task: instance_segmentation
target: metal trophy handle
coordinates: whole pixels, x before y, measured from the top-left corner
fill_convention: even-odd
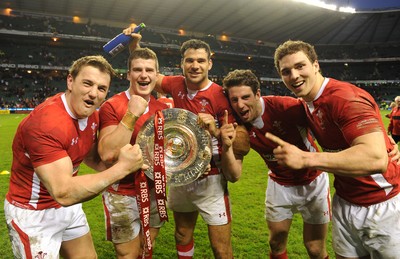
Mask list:
[[[162,110],[164,118],[164,158],[167,180],[167,184],[171,186],[179,186],[188,184],[194,181],[204,173],[211,160],[212,153],[211,140],[211,135],[197,124],[197,115],[187,110],[176,108]],[[151,167],[145,171],[146,176],[154,180],[153,172],[154,146],[154,114],[144,123],[139,132],[136,139],[136,143],[140,145],[145,163]]]

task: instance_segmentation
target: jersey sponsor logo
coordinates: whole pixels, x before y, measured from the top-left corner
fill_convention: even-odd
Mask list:
[[[15,206],[18,207],[26,209],[36,209],[36,205],[34,206],[33,206],[29,204],[25,204],[12,200],[10,203]]]
[[[326,152],[334,153],[335,152],[339,152],[343,150],[344,149],[330,149],[322,147],[323,151]]]
[[[358,128],[356,129],[361,129],[367,127],[371,124],[375,124],[375,125],[379,123],[379,121],[375,118],[371,118],[369,119],[363,120],[358,123],[356,127]]]

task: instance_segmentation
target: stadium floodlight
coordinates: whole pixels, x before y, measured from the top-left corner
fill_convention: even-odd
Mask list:
[[[337,10],[337,6],[333,4],[328,4],[322,1],[316,0],[292,0],[296,2],[301,2],[306,4],[315,6],[335,11]]]
[[[332,4],[328,4],[322,1],[318,0],[292,0],[295,2],[299,2],[314,6],[318,7],[335,11],[343,12],[348,13],[356,13],[356,12],[355,8],[349,7],[342,7]]]
[[[339,7],[339,11],[341,12],[352,13],[356,13],[356,12],[355,8],[349,7]]]

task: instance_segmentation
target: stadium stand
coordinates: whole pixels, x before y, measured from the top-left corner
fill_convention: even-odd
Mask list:
[[[2,68],[0,75],[0,108],[21,107],[33,107],[52,94],[64,90],[67,70],[72,61],[83,55],[94,54],[105,55],[101,47],[110,39],[122,31],[122,28],[110,27],[89,22],[84,24],[74,23],[65,17],[50,17],[38,14],[30,15],[19,12],[17,16],[10,16],[0,15],[0,64]],[[365,89],[373,95],[378,103],[393,99],[399,92],[400,82],[398,68],[400,64],[400,48],[399,44],[392,43],[383,45],[316,45],[317,51],[320,55],[319,59],[325,76],[331,77],[352,82]],[[252,69],[260,78],[263,95],[269,94],[276,95],[291,95],[282,85],[273,65],[274,47],[265,45],[261,42],[256,42],[252,44],[238,40],[222,41],[210,35],[199,38],[209,43],[214,53],[213,58],[214,64],[211,76],[212,80],[221,83],[222,78],[230,71],[237,69]],[[173,30],[158,30],[154,28],[147,28],[142,32],[143,38],[142,46],[150,47],[158,54],[161,73],[166,74],[177,74],[181,72],[180,68],[179,47],[181,43],[197,35],[179,35]],[[120,54],[113,58],[109,57],[110,63],[120,72],[119,77],[113,80],[112,87],[109,96],[121,91],[128,85],[124,78],[126,70],[126,55]]]

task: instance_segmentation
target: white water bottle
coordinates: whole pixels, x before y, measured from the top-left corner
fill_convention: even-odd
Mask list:
[[[104,45],[103,48],[104,51],[112,56],[116,56],[119,53],[126,48],[133,39],[130,35],[126,35],[123,33],[119,34]],[[137,33],[147,26],[143,23],[140,24],[134,28],[133,33]]]

